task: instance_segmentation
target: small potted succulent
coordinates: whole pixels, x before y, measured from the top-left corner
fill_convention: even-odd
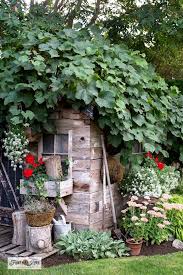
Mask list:
[[[46,198],[42,197],[37,197],[37,198],[33,196],[28,196],[24,204],[24,208],[27,222],[29,226],[38,227],[44,226],[50,224],[54,216],[55,212],[55,208]]]

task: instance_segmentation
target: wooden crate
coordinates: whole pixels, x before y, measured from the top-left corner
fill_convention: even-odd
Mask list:
[[[45,189],[47,193],[47,197],[55,197],[59,196],[60,197],[64,197],[72,194],[73,192],[73,179],[71,178],[64,181],[46,181],[45,184]],[[21,180],[20,183],[20,194],[26,195],[27,193],[28,195],[27,189],[28,188],[24,187],[23,182],[25,180]],[[35,186],[34,188],[34,183],[30,183],[32,193],[29,192],[30,195],[35,195],[36,193]]]

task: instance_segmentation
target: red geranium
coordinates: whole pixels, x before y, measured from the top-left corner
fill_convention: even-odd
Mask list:
[[[156,156],[154,160],[157,164],[159,161],[159,160],[158,156],[157,157]]]
[[[145,156],[146,157],[148,157],[152,159],[153,157],[152,153],[150,151],[146,153]]]
[[[30,153],[26,156],[25,160],[27,164],[29,164],[34,165],[35,163],[35,157],[31,154]]]
[[[42,165],[44,164],[42,156],[39,160],[39,164]]]
[[[33,163],[32,166],[35,168],[39,167],[41,165],[37,163]]]
[[[158,161],[157,166],[159,169],[159,170],[163,170],[165,166],[165,164],[161,162],[159,162]]]
[[[29,178],[33,175],[33,169],[27,168],[23,170],[23,173],[24,177],[28,179]]]

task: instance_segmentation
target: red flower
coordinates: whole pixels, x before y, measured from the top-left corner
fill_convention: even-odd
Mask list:
[[[33,165],[35,163],[35,159],[33,155],[32,154],[28,154],[25,159],[26,163],[29,164]]]
[[[29,178],[32,176],[33,172],[33,170],[28,168],[27,168],[23,170],[23,176],[28,179]]]
[[[152,160],[153,157],[151,152],[150,151],[146,153],[145,156],[147,158],[151,158]]]
[[[39,164],[41,165],[45,164],[43,161],[43,160],[42,156],[39,160]]]
[[[163,170],[165,166],[165,164],[161,162],[159,162],[158,161],[157,166],[159,170]]]
[[[155,163],[157,163],[158,165],[159,160],[158,156],[154,159]]]
[[[41,165],[37,163],[33,163],[32,166],[35,168],[39,167]]]

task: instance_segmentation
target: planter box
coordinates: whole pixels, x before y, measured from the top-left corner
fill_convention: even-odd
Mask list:
[[[73,192],[73,179],[72,178],[62,181],[49,181],[45,182],[45,189],[47,192],[47,197],[55,197],[59,196],[60,197],[64,197],[72,194]],[[23,186],[23,180],[20,180],[20,194],[26,195],[27,193],[28,195],[27,188]],[[32,192],[29,192],[30,195],[35,195],[36,191],[34,185],[34,183],[30,183],[30,185],[32,188]]]

